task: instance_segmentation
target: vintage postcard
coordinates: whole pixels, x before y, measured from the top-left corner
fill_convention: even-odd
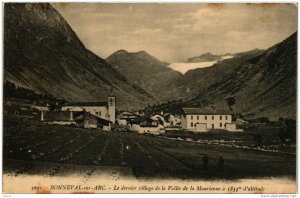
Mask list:
[[[260,4],[248,3],[220,4],[200,3],[5,3],[3,12],[4,62],[3,69],[3,194],[22,193],[28,194],[45,193],[54,194],[68,193],[113,193],[226,194],[265,194],[269,193],[296,194],[296,126],[297,60],[297,3]]]

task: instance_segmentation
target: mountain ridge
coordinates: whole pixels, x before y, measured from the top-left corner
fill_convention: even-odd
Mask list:
[[[162,94],[162,90],[175,90],[177,85],[177,81],[182,78],[182,74],[167,67],[170,64],[162,61],[144,51],[132,52],[128,52],[124,50],[118,50],[106,58],[106,61],[112,65],[116,69],[125,75],[129,80],[131,82],[139,85],[148,92],[153,94],[157,101],[165,101],[171,98]]]

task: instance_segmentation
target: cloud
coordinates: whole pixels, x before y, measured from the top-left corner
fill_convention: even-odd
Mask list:
[[[284,39],[297,30],[297,7],[292,4],[201,4],[197,3],[189,4],[160,4],[156,3],[140,4],[133,3],[129,4],[124,4],[116,3],[112,4],[106,3],[53,3],[54,7],[58,10],[71,26],[86,46],[101,57],[105,58],[115,51],[121,49],[125,49],[129,51],[137,51],[144,50],[164,61],[171,62],[177,62],[185,60],[190,57],[199,55],[206,52],[218,53],[218,54],[239,52],[249,50],[256,48],[267,48]]]

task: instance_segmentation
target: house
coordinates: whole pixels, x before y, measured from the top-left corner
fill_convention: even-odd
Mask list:
[[[115,96],[109,96],[108,98],[108,102],[70,102],[63,104],[61,110],[64,111],[84,111],[88,112],[93,115],[103,119],[106,120],[110,121],[114,124],[115,124],[116,116],[116,100]]]
[[[131,112],[127,111],[122,111],[118,113],[117,118],[117,123],[121,126],[127,126],[131,123],[129,122],[136,119],[141,117],[140,116]]]
[[[140,133],[149,133],[157,135],[160,134],[160,131],[165,129],[164,128],[163,125],[159,124],[159,122],[146,117],[142,117],[144,118],[139,118],[131,121],[130,123],[130,127],[131,131],[137,132]]]
[[[181,119],[180,115],[167,113],[167,114],[164,115],[164,116],[168,123],[169,121],[170,125],[171,126],[180,126],[181,124]]]
[[[49,104],[47,104],[49,103],[45,104],[35,101],[33,105],[32,104],[32,109],[34,109],[40,111],[48,111],[49,109]]]
[[[82,126],[85,128],[94,129],[95,129],[99,128],[104,130],[105,131],[110,131],[111,129],[112,122],[111,121],[100,118],[88,112],[84,112],[86,111],[78,113],[77,114],[75,118],[77,125]]]
[[[66,112],[58,111],[41,111],[41,121],[48,124],[66,125],[76,125],[76,122],[74,118],[74,112]]]
[[[88,112],[82,111],[75,112],[71,111],[46,111],[48,112],[41,111],[41,121],[48,124],[65,125],[81,127],[92,129],[96,129],[98,128],[107,131],[111,130],[111,126],[112,122],[98,117]]]
[[[170,125],[170,124],[167,120],[165,116],[163,114],[155,113],[154,115],[153,113],[150,117],[151,119],[159,122],[159,123],[165,127],[171,126]]]
[[[183,113],[181,117],[182,128],[192,131],[197,132],[206,132],[210,130],[217,129],[219,129],[231,131],[241,131],[236,129],[235,123],[232,123],[232,116],[230,111],[228,110],[223,109],[207,108],[183,108]]]

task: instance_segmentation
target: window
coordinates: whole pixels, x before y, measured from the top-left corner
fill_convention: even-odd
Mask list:
[[[214,120],[214,116],[212,116],[212,120]]]
[[[222,120],[222,116],[220,116],[220,120]]]
[[[98,113],[100,112],[96,112],[96,115],[100,114]]]
[[[222,123],[220,123],[220,127],[222,127]]]
[[[207,120],[207,116],[205,116],[205,120]]]
[[[228,118],[228,116],[225,116],[225,120],[229,119]]]
[[[212,124],[212,129],[214,129],[214,124]]]
[[[199,116],[197,116],[197,120],[199,120]]]
[[[191,115],[191,120],[193,120],[193,115]]]
[[[194,126],[192,121],[191,123],[191,127],[193,127]]]
[[[99,111],[99,116],[101,116],[101,111]]]

